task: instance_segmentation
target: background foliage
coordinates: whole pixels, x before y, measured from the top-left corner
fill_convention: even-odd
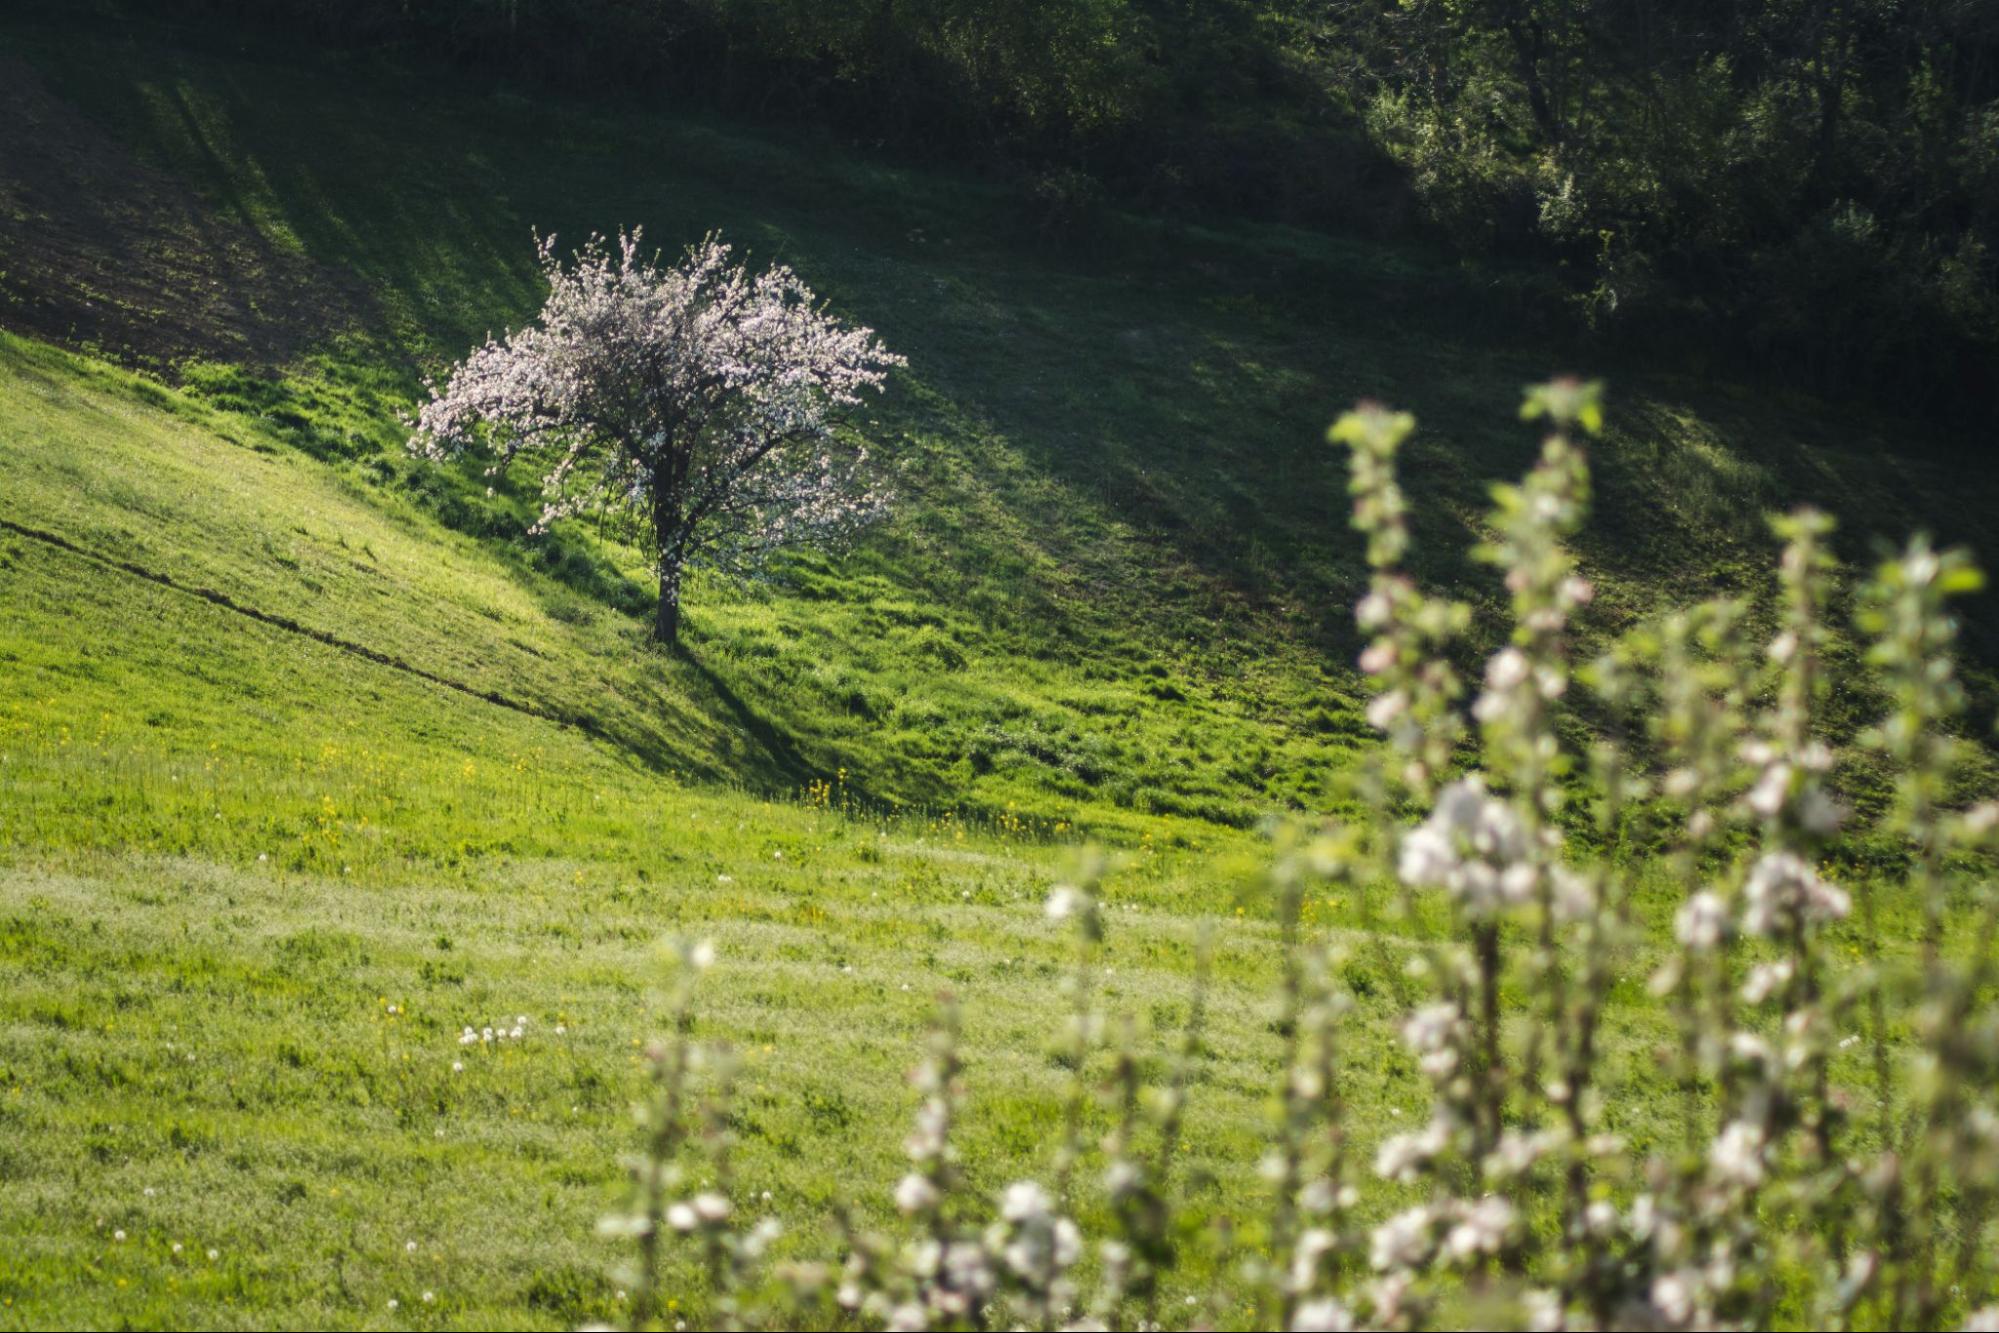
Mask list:
[[[1421,228],[1463,253],[1533,261],[1520,301],[1570,305],[1583,325],[1647,349],[1746,357],[1810,386],[1890,395],[1903,408],[1990,409],[1986,371],[1999,338],[1993,247],[1999,215],[1999,15],[1971,0],[1774,0],[1658,6],[1619,0],[889,0],[843,6],[784,0],[176,0],[187,14],[256,18],[325,43],[398,49],[539,81],[790,119],[829,120],[860,139],[999,172],[1014,182],[1026,218],[1051,235],[1086,236],[1106,202],[1267,217],[1381,233]]]

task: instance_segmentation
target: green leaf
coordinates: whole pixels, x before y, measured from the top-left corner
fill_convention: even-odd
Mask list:
[[[1967,564],[1948,567],[1939,575],[1938,584],[1940,591],[1947,595],[1961,595],[1981,592],[1987,583],[1984,572],[1976,566]]]

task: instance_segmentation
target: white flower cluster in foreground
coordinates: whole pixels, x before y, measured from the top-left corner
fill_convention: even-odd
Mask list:
[[[1398,863],[1400,879],[1412,887],[1442,887],[1467,913],[1486,918],[1507,907],[1531,901],[1538,881],[1537,866],[1528,859],[1529,835],[1514,807],[1487,794],[1481,779],[1475,775],[1446,786],[1427,821],[1402,839]]]
[[[1845,919],[1851,907],[1848,893],[1826,882],[1794,852],[1780,851],[1767,853],[1758,859],[1745,881],[1743,892],[1745,903],[1742,924],[1748,934],[1778,939],[1793,931]]]
[[[1864,736],[1897,785],[1888,813],[1850,856],[1820,709],[1831,687],[1825,614],[1834,590],[1827,521],[1807,510],[1780,520],[1775,641],[1751,640],[1752,608],[1724,598],[1632,628],[1593,662],[1574,661],[1573,621],[1594,598],[1566,546],[1589,495],[1581,441],[1601,419],[1593,385],[1560,381],[1531,391],[1526,414],[1552,423],[1538,462],[1518,486],[1499,487],[1480,558],[1500,569],[1513,620],[1469,707],[1454,666],[1469,610],[1421,591],[1400,564],[1408,536],[1393,459],[1413,420],[1375,407],[1356,411],[1333,432],[1354,450],[1355,525],[1367,534],[1372,577],[1358,614],[1384,747],[1355,789],[1369,819],[1276,830],[1266,889],[1281,940],[1268,1139],[1237,1179],[1263,1181],[1262,1217],[1214,1217],[1217,1197],[1184,1164],[1183,1118],[1203,1085],[1205,981],[1164,1060],[1138,1049],[1135,1022],[1105,1021],[1101,863],[1053,889],[1044,913],[1075,953],[1050,1054],[1070,1072],[1050,1161],[992,1196],[966,1186],[954,1143],[968,1107],[950,1002],[913,1077],[916,1107],[886,1233],[842,1213],[840,1254],[758,1270],[764,1244],[732,1229],[725,1114],[695,1105],[684,991],[653,1063],[658,1087],[629,1235],[640,1251],[634,1326],[654,1319],[663,1241],[697,1246],[711,1280],[698,1313],[711,1326],[931,1329],[1416,1329],[1454,1323],[1545,1330],[1812,1327],[1999,1328],[1999,901],[1975,869],[1999,850],[1999,802],[1953,807],[1962,790],[1949,598],[1977,586],[1966,559],[1916,542],[1861,589],[1859,622],[1886,716]],[[1334,891],[1365,900],[1385,927],[1352,957],[1303,910]],[[1364,1123],[1346,1105],[1357,1084],[1377,1093],[1387,1069],[1390,1124]],[[1392,1024],[1402,1046],[1386,1061],[1362,1024]],[[680,1188],[695,1144],[709,1154],[700,1190]],[[1888,920],[1915,921],[1916,948],[1876,932]],[[1356,1081],[1343,1063],[1357,1045],[1370,1068]],[[1424,812],[1411,828],[1391,816],[1401,802]],[[1426,1112],[1399,1120],[1413,1093]]]

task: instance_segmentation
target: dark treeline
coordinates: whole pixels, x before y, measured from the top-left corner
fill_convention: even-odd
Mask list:
[[[1865,393],[1909,411],[1991,411],[1999,394],[1999,12],[1990,0],[1188,0],[176,0],[185,13],[255,18],[328,43],[403,47],[562,86],[655,90],[665,100],[834,123],[850,135],[1005,171],[1050,232],[1082,227],[1111,200],[1149,209],[1233,213],[1379,234],[1416,227],[1466,253],[1525,260],[1591,329],[1641,347],[1724,356],[1821,389]]]

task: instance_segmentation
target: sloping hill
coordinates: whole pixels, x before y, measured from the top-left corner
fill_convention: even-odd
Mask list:
[[[593,1219],[617,1198],[636,1046],[655,1033],[653,941],[674,930],[716,936],[724,960],[704,988],[702,1025],[741,1045],[739,1179],[808,1241],[834,1197],[884,1207],[866,1181],[903,1135],[902,1074],[942,988],[971,1004],[965,1047],[992,1093],[989,1115],[962,1138],[974,1179],[992,1188],[1035,1156],[1059,1116],[1065,1072],[1042,1053],[1043,1000],[1067,953],[1037,904],[1067,859],[1010,821],[857,817],[837,784],[817,802],[775,802],[673,773],[672,763],[752,744],[685,700],[706,699],[697,668],[655,679],[630,661],[609,612],[548,613],[575,592],[227,417],[102,364],[0,334],[0,486],[11,506],[0,526],[0,1242],[0,1324],[362,1326],[399,1307],[429,1327],[572,1327],[619,1310]],[[1226,910],[1227,861],[1167,848],[1172,824],[1153,819],[1118,877],[1108,996],[1170,1023],[1185,1009],[1193,964],[1187,916]],[[1187,1145],[1191,1163],[1243,1153],[1274,1041],[1247,990],[1210,1001],[1210,1028],[1228,1048]],[[1247,924],[1220,970],[1234,981],[1266,976],[1268,928]],[[462,1047],[460,1030],[520,1022],[520,1041]],[[1182,840],[1215,843],[1216,831],[1181,825]]]
[[[178,483],[171,527],[98,516],[92,529],[165,563],[186,536],[185,576],[229,584],[260,608],[313,624],[315,607],[416,665],[596,726],[645,764],[780,791],[838,777],[867,798],[1137,830],[1151,811],[1241,825],[1274,806],[1322,807],[1365,730],[1356,717],[1346,612],[1359,576],[1344,513],[1342,461],[1320,441],[1325,421],[1362,393],[1418,406],[1427,430],[1408,460],[1428,574],[1493,595],[1461,559],[1488,480],[1520,465],[1532,438],[1508,421],[1518,388],[1562,357],[1524,337],[1504,286],[1420,256],[1267,229],[1220,233],[1121,218],[1058,250],[1023,237],[1008,196],[977,184],[895,171],[828,145],[801,150],[711,123],[526,98],[429,70],[422,81],[362,59],[311,61],[94,7],[3,20],[26,81],[1,177],[16,173],[4,244],[62,235],[3,281],[16,324],[162,358],[194,400],[247,419],[222,430],[304,456],[257,465],[281,489],[317,475],[329,494],[266,538],[212,518],[243,498]],[[614,527],[532,544],[523,537],[531,496],[417,468],[399,449],[418,376],[533,308],[530,232],[582,233],[637,222],[669,248],[718,225],[761,258],[783,258],[913,361],[865,430],[896,465],[903,512],[846,559],[798,561],[774,587],[696,586],[685,665],[638,652],[647,582]],[[1762,586],[1765,510],[1807,499],[1842,513],[1849,552],[1919,525],[1974,541],[1988,532],[1999,480],[1989,457],[1908,427],[1627,373],[1613,381],[1614,431],[1599,453],[1599,515],[1584,546],[1611,626],[1665,597]],[[200,343],[174,291],[235,290],[249,309]],[[337,542],[366,513],[411,535],[372,569]],[[400,592],[427,602],[483,558],[460,603],[413,615]],[[77,490],[52,471],[32,494],[85,521]],[[91,318],[57,329],[33,312],[81,303]],[[54,134],[63,153],[22,151]],[[438,524],[459,534],[427,553]]]

